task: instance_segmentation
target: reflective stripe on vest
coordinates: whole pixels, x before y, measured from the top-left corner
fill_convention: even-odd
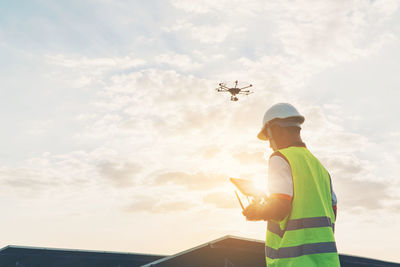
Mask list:
[[[279,224],[275,223],[276,222],[270,221],[268,223],[268,231],[269,231],[276,234],[282,238],[286,230],[287,231],[296,230],[308,228],[325,227],[335,227],[332,223],[330,218],[325,216],[320,217],[306,218],[288,220],[286,229],[285,230],[281,230]]]
[[[268,258],[275,259],[289,258],[312,254],[325,253],[337,252],[337,250],[335,242],[321,242],[323,243],[318,243],[306,244],[298,246],[292,247],[284,247],[277,250],[267,246],[265,248],[265,252]]]

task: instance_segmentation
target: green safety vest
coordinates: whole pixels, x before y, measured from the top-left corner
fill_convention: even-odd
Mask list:
[[[293,193],[292,208],[290,213],[286,218],[281,221],[268,221],[265,253],[268,267],[312,267],[316,266],[327,267],[335,267],[340,266],[333,230],[335,221],[335,216],[332,208],[331,191],[331,185],[329,173],[318,160],[311,153],[307,148],[293,146],[278,151],[273,154],[280,154],[284,156],[290,165],[293,179]]]

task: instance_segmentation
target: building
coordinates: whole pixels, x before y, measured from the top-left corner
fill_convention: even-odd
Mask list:
[[[120,253],[100,251],[73,250],[67,249],[56,249],[33,247],[8,246],[0,250],[0,267],[133,267],[140,266],[164,257],[160,255],[139,254],[133,253]]]
[[[29,247],[8,246],[0,250],[0,267],[134,267],[138,266],[145,267],[215,267],[265,267],[264,248],[264,242],[262,241],[232,236],[226,236],[170,256],[159,255],[97,251],[76,250]],[[344,255],[340,255],[341,267],[383,267],[396,266],[400,267],[400,264],[359,257]]]

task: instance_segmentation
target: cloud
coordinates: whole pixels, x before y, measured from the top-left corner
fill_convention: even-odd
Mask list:
[[[400,202],[397,198],[397,201],[393,203],[390,204],[392,205],[390,205],[393,211],[397,213],[400,212]]]
[[[218,25],[208,25],[196,26],[186,21],[180,21],[172,27],[167,27],[164,29],[167,33],[176,32],[180,32],[180,34],[185,33],[192,39],[205,44],[217,44],[221,43],[225,41],[227,37],[233,33],[241,32],[245,30],[243,27],[235,29],[230,26],[224,24]]]
[[[29,131],[28,129],[28,134],[35,135],[41,135],[45,133],[49,130],[50,130],[53,123],[53,121],[51,120],[45,120],[41,121],[32,121],[30,124]]]
[[[190,190],[205,190],[215,188],[220,186],[227,182],[227,176],[219,174],[212,174],[200,172],[195,173],[177,172],[165,172],[155,177],[153,181],[153,185],[163,185],[170,184],[183,186]]]
[[[47,63],[52,67],[52,71],[47,75],[50,79],[54,79],[58,80],[58,83],[70,84],[74,87],[77,88],[93,86],[104,86],[105,83],[110,72],[117,72],[139,67],[144,65],[147,62],[143,59],[130,55],[123,57],[118,57],[114,56],[110,57],[96,57],[90,58],[86,56],[71,56],[63,54],[47,54],[45,57]],[[70,71],[65,71],[67,69]]]
[[[188,55],[173,53],[165,53],[167,54],[162,54],[156,57],[156,62],[160,64],[164,64],[173,67],[184,70],[192,70],[201,66],[199,63],[193,62],[193,60]]]
[[[58,184],[56,179],[52,180],[42,174],[46,172],[42,170],[36,170],[28,168],[8,168],[2,167],[0,170],[0,183],[4,189],[4,187],[19,191],[25,191],[32,194],[36,195],[41,193],[41,191],[47,188],[56,186]]]
[[[68,57],[62,54],[58,54],[54,55],[47,55],[47,61],[52,64],[68,68],[94,70],[97,72],[101,70],[102,71],[113,69],[126,69],[136,67],[142,65],[147,62],[142,59],[133,56],[117,57],[91,58],[85,56],[77,57]]]
[[[234,154],[233,157],[237,160],[242,164],[265,164],[266,162],[266,160],[263,152],[259,151],[261,152],[243,152]]]
[[[114,162],[106,161],[98,164],[97,166],[101,175],[105,178],[113,183],[116,187],[122,187],[131,186],[135,184],[135,179],[142,169],[142,166],[136,163],[130,162]]]
[[[200,153],[202,153],[204,158],[206,159],[210,159],[212,158],[220,152],[222,150],[217,146],[209,146],[201,149]]]
[[[127,177],[126,172],[136,170],[131,162],[116,164],[112,164],[113,160],[116,160],[117,156],[108,150],[99,148],[91,152],[79,151],[73,151],[63,154],[53,154],[46,152],[21,162],[18,167],[6,166],[0,167],[0,189],[3,189],[3,194],[12,193],[24,196],[31,192],[38,196],[50,194],[57,191],[57,195],[61,197],[65,194],[85,189],[89,190],[103,186],[105,180],[119,178],[116,182],[120,183],[127,182]],[[100,179],[99,168],[107,179]],[[98,162],[110,164],[101,164],[98,167]]]
[[[384,202],[393,198],[389,193],[389,190],[391,186],[387,181],[374,179],[375,177],[373,165],[367,161],[363,161],[351,154],[347,153],[342,153],[344,154],[326,156],[321,158],[331,175],[334,189],[338,198],[338,205],[346,210],[352,210],[357,208],[372,209],[377,209],[384,208]]]
[[[338,206],[346,210],[352,210],[358,208],[363,208],[367,210],[379,209],[385,208],[384,201],[392,199],[388,194],[389,185],[381,182],[375,182],[361,179],[357,180],[353,178],[347,177],[341,179],[337,178],[335,182],[334,189],[337,193],[338,201]]]
[[[125,212],[132,213],[142,212],[155,213],[167,213],[172,212],[183,211],[188,210],[194,207],[196,205],[194,203],[188,200],[160,200],[160,198],[153,198],[146,196],[142,196],[136,201],[128,205],[124,208]]]
[[[201,13],[206,13],[214,7],[215,8],[219,9],[222,7],[220,6],[224,4],[224,1],[217,1],[219,2],[213,1],[204,0],[200,1],[193,1],[189,2],[180,0],[173,0],[172,3],[176,8],[179,8],[185,10],[186,12]]]
[[[232,1],[222,0],[218,1],[206,0],[195,0],[190,2],[182,0],[173,0],[172,5],[177,8],[185,11],[192,15],[193,13],[203,15],[207,13],[216,13],[221,14],[225,16],[228,15],[237,14],[238,16],[251,11],[254,12],[263,8],[264,4],[262,1],[244,0],[236,0]]]
[[[348,153],[347,154],[343,153],[344,154],[326,156],[320,159],[326,164],[327,168],[333,170],[337,173],[344,174],[350,176],[364,175],[367,170],[366,171],[366,167],[370,164],[366,161],[362,161],[353,155]]]
[[[218,208],[225,209],[229,209],[238,208],[239,204],[235,198],[236,198],[234,194],[229,194],[225,192],[212,192],[207,194],[207,195],[203,197],[203,202],[212,204]]]
[[[212,85],[207,81],[188,75],[182,75],[174,71],[165,71],[154,69],[146,69],[126,74],[117,74],[112,76],[107,87],[103,87],[94,103],[95,112],[86,120],[87,126],[85,132],[80,133],[81,136],[96,137],[107,139],[112,136],[124,140],[137,134],[142,141],[144,136],[150,137],[156,133],[162,132],[168,134],[169,138],[163,141],[189,133],[209,133],[218,128],[222,129],[221,120],[228,121],[230,116],[227,111],[221,108],[220,102],[222,98],[217,97]]]
[[[332,112],[332,110],[324,111],[320,106],[312,105],[305,103],[298,103],[302,107],[300,112],[307,118],[303,126],[302,135],[304,136],[306,141],[313,145],[313,150],[318,151],[322,151],[327,154],[332,153],[332,151],[344,153],[353,153],[367,150],[372,144],[369,138],[365,134],[353,132],[342,127],[345,116],[339,113]]]
[[[215,3],[205,0],[187,2],[183,1],[172,1],[173,6],[187,12],[173,26],[167,27],[169,33],[178,32],[180,40],[189,42],[193,48],[215,54],[215,50],[201,43],[221,43],[224,49],[225,62],[235,62],[228,65],[217,62],[218,67],[213,68],[213,64],[205,62],[203,67],[219,76],[236,73],[243,73],[244,68],[248,78],[265,83],[265,80],[272,79],[285,90],[293,91],[303,88],[312,76],[326,69],[347,62],[370,56],[397,39],[394,34],[385,27],[387,23],[399,7],[399,3],[394,2],[386,3],[382,1],[363,2],[327,1],[316,3],[309,2],[277,1],[235,1],[231,2],[219,1]],[[268,25],[260,29],[259,25]],[[193,38],[199,42],[190,42]]]
[[[67,189],[72,190],[85,187],[90,185],[90,181],[88,181],[84,174],[88,174],[91,172],[86,169],[86,164],[75,164],[73,159],[67,160],[57,160],[43,157],[31,159],[20,167],[0,167],[0,188],[3,195],[19,196],[22,199],[33,197],[38,198],[57,192],[58,197],[59,196],[63,195],[62,191]]]

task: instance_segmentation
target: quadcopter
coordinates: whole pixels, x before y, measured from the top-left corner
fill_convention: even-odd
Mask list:
[[[235,87],[231,88],[227,87],[224,83],[219,83],[219,87],[215,89],[218,92],[229,92],[231,95],[230,101],[238,101],[238,97],[235,95],[241,94],[248,95],[254,92],[247,90],[242,90],[253,86],[252,85],[251,83],[250,85],[240,88],[238,88],[238,82],[236,79],[235,83]]]

